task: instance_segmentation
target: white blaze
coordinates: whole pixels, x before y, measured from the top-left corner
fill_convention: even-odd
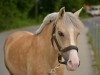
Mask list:
[[[74,35],[74,29],[70,29],[70,33],[69,31],[70,35],[70,45],[74,45],[75,47]]]
[[[67,60],[72,62],[70,63],[71,62],[67,62],[67,69],[70,70],[76,70],[78,67],[79,63],[79,59],[77,51],[73,49],[72,51],[71,49],[69,56],[69,60]],[[75,45],[74,36],[74,29],[71,28],[69,31],[70,35],[70,45],[72,45],[77,46]]]

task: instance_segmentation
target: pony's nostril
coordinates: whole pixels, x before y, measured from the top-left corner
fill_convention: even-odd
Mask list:
[[[72,64],[72,61],[70,60],[67,62],[70,64]]]

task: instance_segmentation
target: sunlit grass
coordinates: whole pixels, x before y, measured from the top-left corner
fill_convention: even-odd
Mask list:
[[[88,39],[88,43],[91,44],[93,52],[94,52],[94,55],[95,63],[92,65],[97,68],[99,75],[100,75],[100,58],[97,53],[97,49],[95,45],[94,43],[93,45],[93,38],[88,34],[87,33]]]
[[[18,28],[29,26],[38,25],[42,22],[42,18],[37,18],[35,19],[19,19],[15,21],[12,23],[10,23],[6,25],[0,25],[0,32],[1,32],[13,29]]]

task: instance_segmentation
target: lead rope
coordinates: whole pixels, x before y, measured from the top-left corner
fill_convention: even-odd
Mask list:
[[[57,68],[58,70],[60,66],[60,63],[57,64],[59,65],[56,65],[53,69],[52,68],[48,74],[49,75],[50,75],[56,72]]]

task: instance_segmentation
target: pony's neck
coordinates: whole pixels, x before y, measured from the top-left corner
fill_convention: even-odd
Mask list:
[[[45,27],[40,34],[40,37],[43,39],[45,39],[44,43],[45,43],[47,50],[46,48],[47,54],[48,60],[47,58],[48,62],[52,68],[53,68],[58,61],[58,50],[57,50],[52,46],[52,42],[51,41],[53,28],[53,23],[46,25]]]
[[[45,40],[49,42],[50,45],[54,48],[52,45],[51,38],[52,38],[52,34],[54,26],[53,25],[55,24],[51,23],[45,26],[40,34],[41,36],[45,38]]]

